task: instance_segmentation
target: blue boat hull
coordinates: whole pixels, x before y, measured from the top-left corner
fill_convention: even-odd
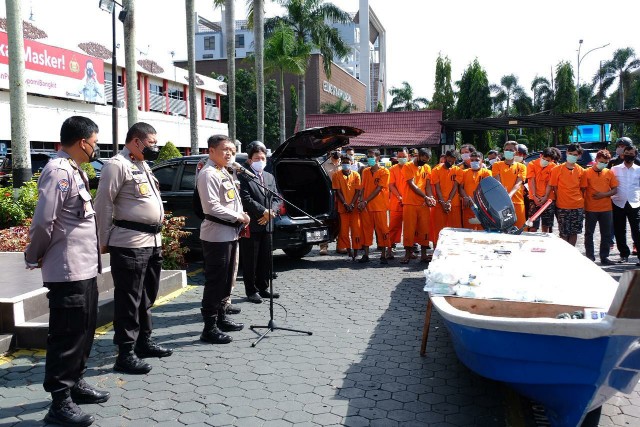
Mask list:
[[[460,325],[445,319],[458,357],[470,369],[485,377],[506,383],[520,393],[545,405],[550,420],[555,427],[577,427],[589,411],[599,407],[619,391],[627,393],[632,391],[640,378],[640,341],[638,337],[613,335],[591,339],[583,339],[551,335],[543,335],[492,330]]]

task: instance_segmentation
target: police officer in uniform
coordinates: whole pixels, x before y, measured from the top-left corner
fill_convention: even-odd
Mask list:
[[[110,393],[93,389],[83,378],[94,337],[98,299],[97,276],[101,268],[95,215],[86,175],[78,165],[97,159],[99,151],[97,140],[98,126],[89,118],[74,116],[66,119],[61,128],[60,139],[62,147],[56,159],[51,160],[44,168],[38,182],[39,199],[34,214],[30,232],[30,242],[24,253],[27,269],[41,268],[44,285],[49,289],[48,295],[50,311],[44,384],[44,389],[52,394],[52,404],[45,418],[48,423],[76,426],[87,426],[93,423],[94,417],[83,412],[76,403],[100,403],[109,400]]]
[[[103,166],[96,198],[96,209],[98,213],[98,225],[102,253],[110,252],[111,258],[111,268],[114,285],[114,342],[118,347],[118,355],[114,367],[114,371],[132,374],[147,374],[151,369],[151,365],[139,359],[149,357],[164,357],[172,355],[172,350],[160,346],[151,339],[152,327],[151,309],[157,296],[162,263],[161,244],[161,234],[164,212],[158,183],[145,160],[157,160],[158,152],[156,131],[150,124],[140,122],[132,125],[127,134],[124,148]]]
[[[201,310],[204,322],[204,328],[200,337],[202,341],[217,344],[224,344],[232,342],[232,337],[224,332],[238,331],[243,329],[243,324],[234,322],[226,317],[224,301],[230,296],[236,272],[235,263],[237,257],[239,233],[243,225],[249,224],[250,219],[243,209],[234,174],[227,169],[235,159],[236,146],[225,135],[213,135],[208,139],[209,159],[198,175],[197,187],[205,217],[201,226],[200,233],[203,249],[205,284]]]

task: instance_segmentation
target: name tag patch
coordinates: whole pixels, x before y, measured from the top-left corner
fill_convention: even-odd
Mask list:
[[[57,184],[57,188],[62,192],[68,192],[70,187],[69,182],[67,179],[60,179]]]

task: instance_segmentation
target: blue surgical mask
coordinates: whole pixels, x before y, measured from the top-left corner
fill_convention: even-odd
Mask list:
[[[473,161],[469,163],[472,170],[476,170],[480,169],[480,162],[478,161]]]
[[[608,163],[606,162],[598,162],[597,165],[598,169],[601,171],[607,167]]]
[[[350,164],[342,164],[341,166],[343,171],[350,171],[352,169]]]
[[[548,166],[550,162],[542,158],[540,160],[540,164],[543,168],[544,167]]]
[[[578,158],[576,155],[567,154],[567,155],[566,159],[567,163],[574,164],[577,162]]]
[[[515,152],[511,151],[504,151],[504,158],[507,160],[512,160],[514,158],[515,154]]]
[[[375,157],[370,157],[368,158],[367,159],[368,165],[372,167],[375,166],[377,162]]]
[[[398,162],[401,166],[402,165],[406,164],[408,159],[406,158],[398,158]]]

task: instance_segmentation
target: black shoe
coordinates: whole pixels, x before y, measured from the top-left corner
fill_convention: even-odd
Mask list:
[[[615,263],[611,260],[608,258],[603,258],[600,263],[600,264],[605,266],[614,265]]]
[[[356,262],[361,263],[366,263],[370,261],[369,257],[366,255],[364,255]]]
[[[142,342],[137,342],[134,349],[135,353],[139,358],[162,357],[167,357],[172,355],[173,351],[154,342],[150,337],[146,339],[142,339],[141,338]]]
[[[205,328],[202,333],[200,337],[201,341],[214,344],[227,344],[232,342],[233,338],[229,335],[222,332],[216,327],[211,328]]]
[[[237,307],[231,304],[230,304],[225,307],[225,314],[238,314],[241,312],[241,308],[239,307]]]
[[[381,256],[380,261],[380,263],[383,264],[388,264],[388,262],[387,258],[382,258]]]
[[[125,353],[123,354],[119,354],[114,365],[114,371],[124,373],[131,374],[135,375],[146,374],[151,371],[152,367],[151,365],[139,359],[135,354],[129,353]]]
[[[81,408],[76,405],[69,396],[69,392],[68,390],[64,392],[58,392],[64,394],[64,398],[59,398],[55,397],[49,410],[44,419],[46,423],[68,426],[76,426],[83,427],[91,425],[95,421],[94,417],[83,412]],[[55,395],[59,393],[54,393]]]
[[[263,298],[270,298],[273,294],[273,298],[276,299],[280,297],[280,294],[274,291],[272,295],[268,290],[262,290],[264,291],[259,291],[259,296]]]
[[[621,256],[617,262],[617,263],[621,264],[622,263],[627,263],[628,261],[628,257],[623,257]]]
[[[247,300],[250,302],[257,304],[261,304],[263,301],[259,294],[257,293],[247,296]]]
[[[99,390],[92,387],[82,379],[72,387],[70,391],[70,395],[74,403],[79,404],[77,403],[93,404],[106,402],[110,397],[110,393],[108,392]]]
[[[217,325],[220,330],[224,332],[240,331],[244,328],[244,324],[235,322],[229,319],[222,319],[218,318]]]

